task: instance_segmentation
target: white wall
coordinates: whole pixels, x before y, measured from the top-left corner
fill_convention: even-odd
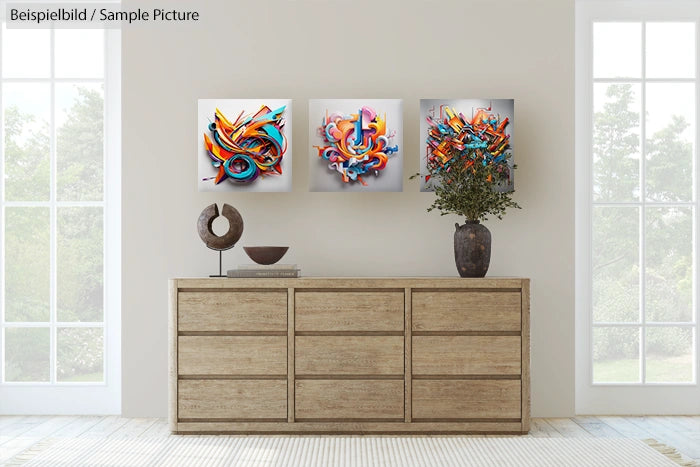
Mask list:
[[[199,241],[194,224],[202,208],[211,203],[229,202],[241,212],[246,227],[239,245],[284,244],[292,246],[284,261],[300,264],[306,276],[456,276],[452,248],[453,223],[462,219],[425,212],[434,195],[418,192],[418,180],[405,181],[403,193],[308,193],[307,100],[311,98],[402,98],[404,102],[404,169],[406,177],[419,169],[419,98],[513,97],[516,101],[517,134],[515,196],[524,210],[509,212],[504,219],[486,222],[493,236],[490,276],[524,276],[532,278],[532,411],[534,416],[570,416],[574,409],[574,215],[573,164],[574,0],[426,1],[356,1],[270,0],[263,2],[211,0],[204,2],[170,2],[182,9],[198,9],[201,19],[198,25],[134,26],[123,29],[123,412],[125,416],[165,416],[167,412],[167,278],[208,275],[217,269],[217,256]],[[196,179],[197,129],[197,98],[269,97],[293,98],[294,180],[292,193],[198,193]],[[225,268],[247,260],[240,246],[225,254]],[[125,8],[162,6],[163,2],[124,0]],[[357,241],[362,242],[364,254],[356,257]]]

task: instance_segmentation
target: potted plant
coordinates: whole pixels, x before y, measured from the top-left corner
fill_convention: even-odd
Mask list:
[[[454,246],[456,266],[461,277],[484,277],[489,267],[491,247],[491,233],[481,222],[492,216],[501,219],[508,208],[521,208],[512,198],[514,192],[511,182],[511,172],[516,166],[508,164],[511,158],[509,136],[505,132],[508,120],[481,110],[470,120],[446,108],[446,116],[438,120],[428,119],[428,151],[426,168],[428,173],[423,175],[425,186],[434,190],[435,199],[427,211],[438,210],[441,215],[456,214],[467,218],[463,226],[455,222]],[[417,173],[410,178],[422,176]]]

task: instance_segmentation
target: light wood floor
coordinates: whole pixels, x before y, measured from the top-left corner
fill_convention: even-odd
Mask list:
[[[141,418],[123,418],[115,416],[99,417],[75,416],[0,416],[0,464],[16,455],[42,439],[50,437],[112,437],[116,438],[133,437],[164,437],[169,435],[167,424],[163,419]],[[649,416],[647,417],[586,417],[564,418],[540,418],[532,420],[531,437],[627,437],[643,439],[652,438],[675,448],[686,456],[700,462],[700,416]]]

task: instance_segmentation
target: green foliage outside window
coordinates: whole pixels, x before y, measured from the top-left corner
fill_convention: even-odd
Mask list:
[[[645,185],[640,193],[640,136],[638,132],[640,116],[634,109],[635,99],[631,84],[614,84],[607,87],[607,103],[594,116],[593,163],[593,195],[596,202],[617,202],[638,201],[641,196],[652,202],[692,201],[693,147],[683,134],[690,124],[682,117],[674,116],[663,129],[646,136]],[[656,207],[647,204],[645,215],[645,310],[647,322],[686,322],[692,320],[692,243],[692,217],[690,207]],[[596,206],[593,213],[593,313],[595,322],[638,322],[640,310],[639,295],[639,238],[631,233],[639,232],[639,208]],[[672,359],[689,351],[692,337],[685,328],[663,327],[646,333],[646,350],[649,361],[659,358]],[[636,365],[630,357],[638,354],[638,338],[625,340],[615,328],[597,328],[594,338],[594,361],[617,359]]]
[[[62,207],[58,206],[56,215],[57,235],[57,316],[59,321],[103,322],[103,207]],[[49,209],[45,207],[7,207],[5,233],[5,308],[7,321],[45,322],[49,320]],[[62,123],[56,130],[56,193],[58,201],[103,201],[103,183],[104,102],[101,90],[78,85],[77,94]],[[48,201],[50,191],[49,124],[14,107],[5,108],[5,172],[4,188],[7,201]],[[59,328],[57,336],[57,376],[59,381],[101,381],[103,377],[103,328]],[[49,339],[48,328],[37,328],[8,328],[6,332],[6,380],[11,381],[48,381]]]

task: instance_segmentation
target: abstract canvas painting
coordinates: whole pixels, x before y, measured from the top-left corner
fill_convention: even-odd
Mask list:
[[[514,99],[421,99],[420,104],[420,191],[434,191],[434,175],[442,170],[449,171],[454,164],[474,164],[493,165],[499,180],[494,185],[494,189],[501,191],[513,191]]]
[[[398,99],[318,99],[309,101],[310,180],[309,185],[310,191],[321,192],[335,191],[350,192],[402,191],[403,166],[402,117],[402,101]]]
[[[200,99],[198,103],[198,191],[234,191],[279,192],[291,191],[292,183],[292,146],[291,99]]]

